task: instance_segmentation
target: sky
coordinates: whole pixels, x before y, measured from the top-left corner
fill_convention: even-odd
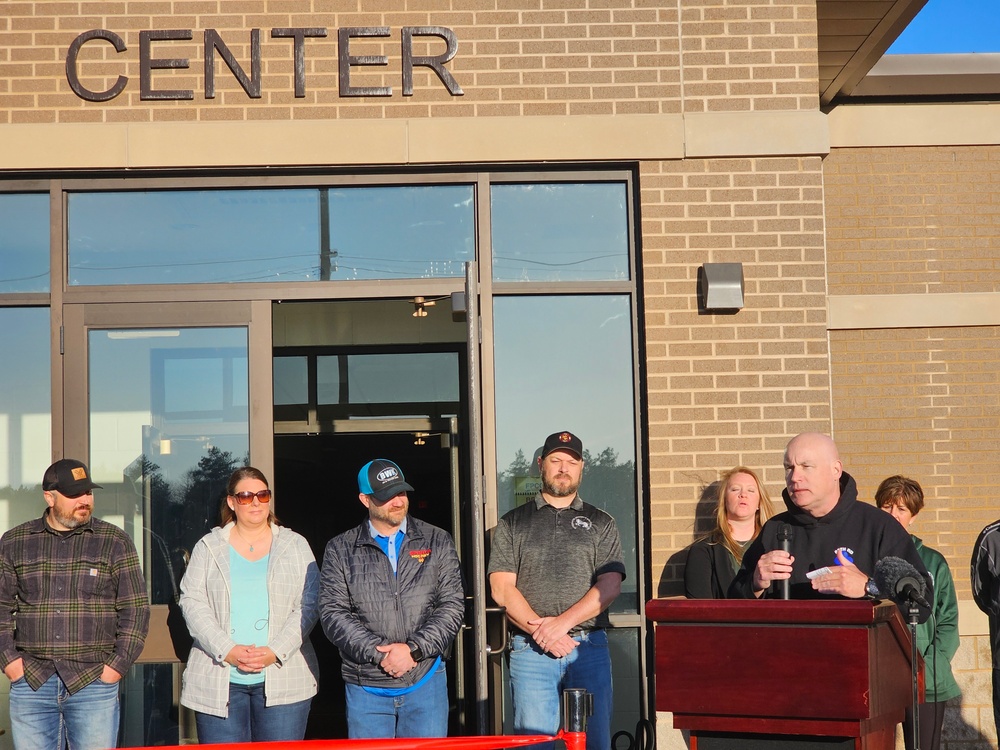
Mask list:
[[[979,53],[1000,53],[1000,0],[928,0],[924,7],[888,50],[888,54]]]

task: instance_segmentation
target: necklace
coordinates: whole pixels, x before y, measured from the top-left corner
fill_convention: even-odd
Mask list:
[[[270,533],[270,529],[268,527],[254,542],[250,542],[240,531],[238,525],[234,525],[234,529],[239,537],[248,545],[250,553],[255,551],[254,544],[259,544],[262,539]]]

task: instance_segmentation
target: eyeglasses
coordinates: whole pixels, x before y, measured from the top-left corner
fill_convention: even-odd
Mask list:
[[[247,491],[238,492],[231,495],[240,505],[251,505],[255,497],[261,504],[265,504],[269,502],[271,497],[271,493],[270,489],[264,489],[255,493]]]

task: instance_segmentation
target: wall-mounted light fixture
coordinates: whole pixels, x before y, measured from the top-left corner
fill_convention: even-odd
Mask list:
[[[744,280],[742,263],[705,263],[698,269],[698,302],[700,311],[725,312],[736,312],[744,307]]]

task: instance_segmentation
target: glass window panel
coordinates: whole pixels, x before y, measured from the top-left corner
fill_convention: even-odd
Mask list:
[[[449,186],[413,186],[333,189],[329,191],[329,232],[332,251],[330,279],[365,279],[459,277],[464,274],[464,263],[475,259],[475,220],[474,191],[471,185]]]
[[[273,379],[274,401],[275,406],[308,404],[308,359],[304,356],[293,356],[291,357],[275,357],[273,364]]]
[[[70,193],[68,200],[69,285],[169,284],[278,281],[305,281],[319,279],[321,263],[318,190],[310,189],[287,189],[279,190],[209,190]]]
[[[0,293],[49,292],[49,195],[44,193],[30,194],[0,193],[0,255],[3,259],[0,269]]]
[[[0,369],[0,534],[19,524],[39,517],[45,507],[41,486],[42,476],[52,457],[50,373],[50,313],[48,307],[16,308],[0,308],[0,348],[10,366]],[[0,682],[0,726],[9,727],[9,681],[3,678]],[[0,747],[12,748],[9,730],[0,740]]]
[[[243,327],[182,329],[92,330],[88,337],[89,355],[91,467],[95,481],[102,485],[95,506],[98,515],[126,529],[135,542],[143,564],[152,603],[174,605],[185,563],[194,545],[218,520],[226,482],[232,470],[249,460],[249,417],[246,373],[234,377],[234,370],[247,367],[247,330]]]
[[[624,280],[630,278],[626,183],[547,183],[543,184],[496,184],[491,187],[491,208],[493,279],[497,281],[593,281]]]
[[[397,354],[349,355],[348,368],[350,399],[351,404],[376,403],[414,403],[459,402],[459,373],[457,353]]]
[[[497,297],[494,301],[496,420],[499,510],[502,514],[533,496],[538,487],[536,457],[547,434],[568,429],[579,436],[584,444],[586,462],[580,493],[585,500],[612,513],[619,526],[627,575],[612,612],[638,612],[637,508],[633,362],[630,300],[624,296],[561,296]],[[554,367],[562,368],[562,377],[551,372]],[[545,363],[543,371],[528,363]],[[524,331],[542,331],[537,335],[525,336]]]
[[[44,506],[40,488],[43,472],[51,462],[52,448],[51,425],[50,336],[50,310],[46,307],[27,308],[0,308],[0,347],[7,361],[17,365],[0,369],[0,534],[14,526],[39,516]]]
[[[338,404],[342,402],[341,393],[340,356],[319,356],[317,360],[317,390],[318,404],[324,405],[333,404]]]

